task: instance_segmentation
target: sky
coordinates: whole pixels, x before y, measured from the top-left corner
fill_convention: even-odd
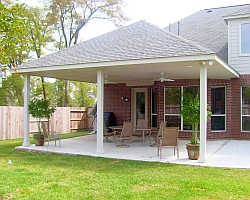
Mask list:
[[[200,10],[205,9],[212,8],[229,6],[245,4],[250,4],[250,0],[152,0],[123,0],[126,2],[125,13],[130,19],[127,23],[127,25],[137,21],[143,20],[143,19],[160,27],[165,27],[169,25],[169,23],[173,23]],[[114,30],[116,27],[110,22],[96,20],[90,22],[81,32],[81,40],[86,40],[103,34],[110,31]],[[31,6],[38,5],[43,1],[41,0],[19,0],[19,2],[24,2]]]

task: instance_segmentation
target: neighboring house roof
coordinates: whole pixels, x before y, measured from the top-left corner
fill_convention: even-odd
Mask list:
[[[215,8],[207,9],[199,11],[179,21],[179,34],[183,37],[196,43],[212,50],[221,58],[228,63],[228,28],[226,23],[222,17],[234,13],[238,15],[249,11],[249,4],[244,5],[232,6],[227,7]],[[174,33],[178,34],[178,21],[170,26],[166,27],[165,30],[169,30]]]
[[[214,54],[214,52],[187,40],[177,35],[144,21],[140,21],[135,23],[100,36],[59,51],[31,62],[24,64],[21,68],[35,67],[52,66],[69,65],[86,63],[90,63],[112,61],[120,61],[140,59],[159,58],[173,57],[180,56],[199,55]]]

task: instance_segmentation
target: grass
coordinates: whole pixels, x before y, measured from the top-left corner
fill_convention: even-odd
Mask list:
[[[81,156],[59,155],[47,153],[42,153],[22,152],[14,150],[14,147],[22,145],[22,140],[18,139],[14,140],[0,141],[0,200],[5,199],[53,199],[111,199],[195,199],[250,199],[250,170],[238,169],[229,169],[206,167],[189,166],[159,163],[154,163],[113,159],[91,157],[87,156]],[[66,134],[64,138],[75,136]],[[12,164],[8,164],[8,160],[12,160]],[[84,133],[78,133],[75,135],[81,135]]]

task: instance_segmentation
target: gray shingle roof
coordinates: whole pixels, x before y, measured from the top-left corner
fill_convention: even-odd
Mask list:
[[[222,17],[234,13],[241,13],[244,11],[249,9],[249,4],[245,5],[233,6],[218,8],[214,8],[202,10],[195,13],[179,21],[179,32],[181,36],[196,43],[214,51],[217,55],[225,61],[228,62],[228,28],[226,23]],[[177,22],[171,25],[171,32],[176,33],[177,35],[178,29],[178,24]],[[169,30],[169,26],[164,29]]]
[[[231,13],[230,13],[226,16],[225,17],[237,16],[242,15],[250,14],[250,4],[248,5],[247,5]]]
[[[195,55],[211,54],[215,52],[196,44],[156,26],[144,21],[140,21],[122,28],[81,43],[75,45],[34,61],[24,64],[21,68],[33,67],[52,66],[67,65],[98,62],[115,61],[121,61],[139,59],[156,58]]]

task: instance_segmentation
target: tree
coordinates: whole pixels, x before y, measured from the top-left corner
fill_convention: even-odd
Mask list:
[[[13,4],[9,1],[0,1],[0,53],[0,61],[1,75],[0,80],[1,84],[0,91],[0,105],[4,105],[23,106],[23,78],[19,74],[15,74],[12,76],[6,76],[10,71],[11,69],[15,69],[17,65],[22,63],[25,58],[27,58],[30,47],[28,43],[28,35],[27,21],[25,16],[26,10],[24,4]]]
[[[56,80],[53,84],[55,92],[54,94],[56,97],[56,102],[58,107],[61,107],[66,106],[65,103],[65,81],[63,80]],[[67,106],[70,105],[72,105],[72,99],[69,95],[68,99],[68,103]],[[70,86],[68,89],[69,93],[74,89]]]
[[[2,87],[0,87],[0,105],[3,106],[8,106],[6,105],[13,106],[23,106],[23,93],[24,81],[22,76],[18,74],[14,74],[12,75],[7,77],[7,79],[4,79],[2,83]]]
[[[89,107],[93,105],[95,101],[95,99],[91,98],[88,97],[88,91],[93,90],[95,95],[96,93],[96,86],[94,84],[82,82],[73,82],[74,88],[75,86],[73,93],[74,101],[74,105],[77,106],[85,107]]]
[[[40,77],[36,76],[31,76],[31,82],[30,80],[31,88],[31,98],[40,97],[38,98],[50,99],[52,104],[55,105],[56,105],[56,100],[54,87],[52,82],[48,81],[44,81],[46,82],[42,83]],[[44,98],[43,89],[43,87],[47,89],[45,91],[46,93],[46,98]]]
[[[27,11],[24,4],[4,4],[0,2],[0,50],[1,54],[0,59],[0,64],[6,68],[14,68],[22,63],[24,59],[28,57],[28,55],[30,48],[28,40],[29,34],[28,24],[27,22],[26,13]]]
[[[103,19],[111,21],[117,26],[122,25],[128,19],[124,14],[122,9],[124,5],[123,0],[77,0],[73,1],[63,0],[49,0],[50,4],[51,11],[50,16],[52,21],[56,22],[55,24],[58,28],[58,23],[64,40],[64,46],[68,47],[78,42],[80,32],[91,20],[98,19]]]
[[[59,41],[56,45],[59,49],[66,48],[77,43],[79,38],[80,31],[92,20],[97,19],[101,19],[110,20],[118,26],[123,24],[127,19],[122,10],[124,4],[122,0],[77,0],[73,1],[63,0],[49,0],[49,4],[51,9],[51,13],[49,13],[51,23],[54,22],[54,28],[59,34]],[[68,88],[69,82],[65,80],[64,89],[65,94],[64,97],[64,106],[68,106],[69,101]]]
[[[42,56],[43,52],[42,53],[42,48],[46,46],[49,42],[52,42],[52,32],[51,28],[52,24],[48,19],[46,14],[44,14],[48,11],[44,8],[34,7],[30,7],[28,10],[27,15],[29,26],[30,34],[31,50],[32,50],[36,53],[36,57],[39,58]],[[46,85],[45,81],[43,77],[41,77],[43,98],[46,99],[46,89],[45,85]]]
[[[20,75],[16,75],[12,77],[7,77],[8,72],[10,74],[11,69],[16,70],[16,66],[21,64],[26,57],[27,59],[30,48],[28,40],[29,36],[29,32],[27,20],[26,15],[27,10],[24,4],[12,4],[11,1],[0,1],[0,53],[0,66],[1,70],[0,85],[1,94],[0,99],[0,105],[16,105],[18,106],[23,105],[22,91],[23,83],[23,79]]]

